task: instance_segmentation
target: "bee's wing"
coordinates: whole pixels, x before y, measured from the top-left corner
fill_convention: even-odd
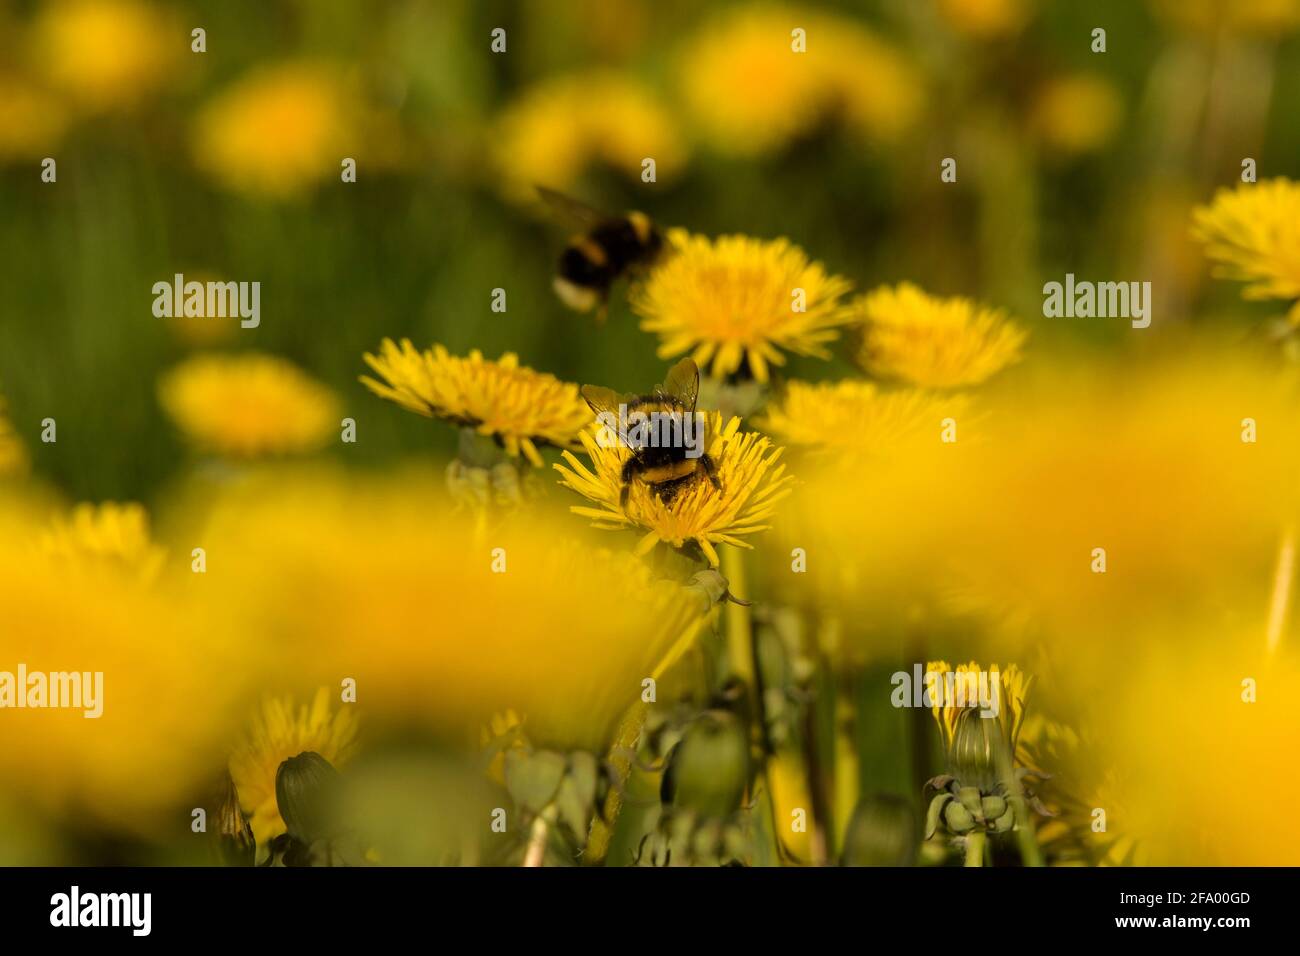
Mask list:
[[[584,385],[579,392],[598,418],[608,415],[613,419],[613,426],[607,420],[601,423],[616,432],[620,440],[626,443],[625,419],[620,414],[620,407],[629,404],[630,397],[605,387],[592,385]]]
[[[589,229],[609,217],[581,201],[544,186],[536,185],[535,188],[539,196],[556,218],[576,228]]]
[[[699,370],[695,362],[689,358],[684,358],[674,365],[669,371],[664,383],[659,389],[662,394],[677,399],[688,409],[695,411],[699,388]]]
[[[617,417],[620,405],[626,402],[626,397],[606,387],[591,385],[583,385],[580,391],[581,395],[594,412],[599,414],[607,412]]]

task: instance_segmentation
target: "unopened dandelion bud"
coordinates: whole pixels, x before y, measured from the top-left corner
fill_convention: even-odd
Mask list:
[[[1005,799],[996,795],[991,795],[982,797],[981,803],[983,815],[987,821],[996,821],[1007,812],[1008,806]]]
[[[315,752],[305,752],[282,762],[277,770],[275,787],[278,809],[290,836],[307,844],[330,835],[333,829],[331,820],[333,800],[338,781],[338,773],[330,763]]]
[[[996,748],[1001,746],[1001,725],[995,717],[983,717],[977,707],[963,711],[957,720],[949,756],[950,771],[964,787],[984,792],[991,792],[998,782]],[[977,794],[975,804],[966,806],[975,815],[981,815]]]
[[[687,728],[680,743],[675,747],[664,782],[664,796],[676,806],[689,808],[708,819],[727,817],[739,807],[749,779],[749,744],[744,728],[736,717],[724,711],[715,711],[701,716]]]

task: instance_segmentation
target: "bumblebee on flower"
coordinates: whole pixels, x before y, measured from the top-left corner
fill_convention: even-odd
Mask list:
[[[693,361],[684,359],[671,370],[665,383],[649,396],[620,396],[606,388],[587,386],[582,392],[594,409],[605,417],[580,435],[590,468],[569,451],[562,452],[563,462],[555,465],[563,484],[597,505],[571,507],[573,513],[592,518],[597,527],[608,529],[637,528],[644,532],[636,553],[645,554],[662,541],[675,548],[694,548],[714,567],[718,566],[717,543],[751,548],[743,537],[764,530],[778,500],[788,494],[790,478],[778,462],[781,452],[763,435],[741,432],[738,417],[725,422],[716,411],[704,416],[703,429],[691,446],[651,441],[639,423],[631,440],[610,441],[610,416],[621,406],[644,412],[648,409],[683,416],[680,437],[687,435],[686,420],[695,420],[699,373]]]

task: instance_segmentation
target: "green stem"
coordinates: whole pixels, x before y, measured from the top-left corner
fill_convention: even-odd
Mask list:
[[[750,607],[728,602],[726,608],[728,665],[731,675],[745,684],[748,703],[747,711],[750,724],[751,752],[758,754],[751,796],[757,795],[764,801],[770,818],[771,860],[780,860],[779,832],[774,801],[770,793],[767,769],[768,754],[766,722]],[[723,575],[727,578],[728,593],[741,598],[748,598],[744,554],[738,549],[727,547],[720,554]]]
[[[982,867],[984,863],[984,853],[987,839],[985,832],[978,830],[973,830],[966,836],[965,867]]]

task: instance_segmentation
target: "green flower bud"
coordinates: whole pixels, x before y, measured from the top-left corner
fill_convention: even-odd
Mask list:
[[[949,755],[950,771],[964,787],[972,787],[987,793],[994,789],[998,781],[996,754],[998,748],[1004,745],[1001,724],[996,717],[982,717],[977,707],[963,711],[957,719]]]
[[[947,803],[944,809],[944,820],[949,829],[954,833],[963,834],[969,831],[975,827],[975,817],[958,801],[954,800]]]
[[[672,753],[664,779],[662,794],[664,801],[693,810],[704,818],[724,818],[738,809],[749,781],[749,743],[745,729],[735,716],[725,711],[711,711],[694,720],[687,728]]]
[[[1004,815],[1008,811],[1008,806],[1005,799],[996,795],[983,796],[981,803],[983,815],[987,821],[996,821]]]
[[[290,837],[307,844],[330,836],[334,829],[332,821],[333,805],[338,783],[338,773],[329,762],[315,752],[305,752],[281,762],[276,775],[276,796],[278,808]]]

